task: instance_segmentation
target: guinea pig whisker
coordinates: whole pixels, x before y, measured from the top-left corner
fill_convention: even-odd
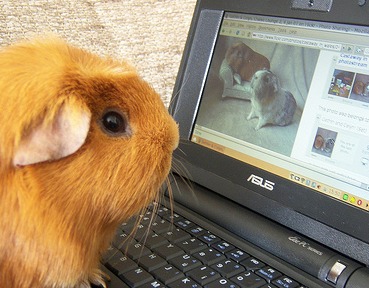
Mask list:
[[[129,249],[141,249],[138,256],[139,256],[139,258],[144,254],[142,254],[145,247],[145,244],[150,231],[147,226],[143,223],[143,219],[149,210],[150,209],[144,208],[146,209],[142,209],[138,216],[135,217],[135,222],[132,228],[127,237],[121,242],[119,246],[119,250],[125,255],[129,255]],[[141,237],[140,234],[138,234],[139,229],[145,229],[145,230]],[[153,216],[151,214],[150,218],[150,222],[152,222],[152,218]],[[135,250],[138,251],[140,250]]]
[[[142,244],[142,247],[144,247],[150,234],[153,231],[151,230],[152,224],[156,219],[157,215],[156,213],[158,208],[157,197],[156,195],[156,198],[149,207],[142,209],[140,214],[139,214],[137,223],[136,232],[134,236],[133,235],[134,239],[138,241],[138,243]],[[137,233],[138,228],[143,229],[144,229],[142,234],[141,236],[141,232],[138,236]]]
[[[111,242],[110,246],[107,251],[106,251],[102,254],[100,258],[101,258],[101,259],[104,263],[108,262],[112,259],[117,255],[118,252],[119,254],[119,250],[114,248],[114,246]],[[111,252],[112,251],[114,252]]]
[[[173,192],[170,179],[167,177],[165,180],[167,188],[168,193],[170,210],[172,223],[173,225],[173,215],[174,211],[173,206]]]
[[[184,165],[180,160],[177,161],[173,161],[172,167],[174,172],[178,172],[178,174],[177,174],[185,185],[187,189],[186,190],[186,194],[188,190],[191,194],[192,194],[193,198],[197,201],[196,193],[194,192],[194,188],[191,181],[188,179],[191,179],[189,171],[187,169]],[[179,193],[184,193],[182,190],[184,189],[180,189],[178,184],[176,178],[173,179],[175,179],[174,183],[176,186]]]
[[[174,102],[176,101],[179,96],[180,93],[184,86],[188,83],[189,79],[189,75],[187,75],[186,79],[184,79],[182,84],[180,88],[179,86],[178,92],[177,90],[176,93],[172,95],[172,97],[170,101],[170,102],[169,106],[170,105]],[[175,105],[176,107],[174,111],[170,111],[172,115],[175,115],[180,108],[179,106],[181,105]]]
[[[129,232],[126,233],[129,235],[127,235],[118,246],[119,246],[119,249],[123,252],[121,253],[127,254],[129,247],[132,243],[135,243],[132,241],[135,241],[135,236],[137,232],[138,226],[139,224],[137,223],[138,219],[136,219],[135,222],[134,226],[133,224],[133,229]],[[127,232],[122,232],[124,233],[121,235],[123,235]],[[124,249],[121,248],[125,247],[124,248]]]
[[[172,168],[173,172],[177,174],[184,182],[188,183],[190,178],[190,174],[188,170],[185,166],[180,160],[181,159],[176,159],[172,164]],[[182,158],[181,156],[180,158]]]

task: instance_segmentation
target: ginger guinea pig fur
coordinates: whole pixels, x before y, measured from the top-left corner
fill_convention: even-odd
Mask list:
[[[162,183],[166,178],[170,169],[172,154],[178,143],[178,127],[167,111],[158,94],[144,81],[140,78],[134,68],[124,62],[100,58],[86,51],[73,47],[58,39],[39,39],[3,48],[0,54],[0,179],[0,287],[90,287],[89,282],[102,283],[101,273],[98,269],[99,259],[109,245],[119,223],[138,212],[154,200]]]

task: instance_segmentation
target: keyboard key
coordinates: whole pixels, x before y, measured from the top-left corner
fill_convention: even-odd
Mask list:
[[[174,223],[178,221],[183,219],[183,217],[176,213],[171,213],[164,215],[163,218],[164,219],[171,223]]]
[[[158,219],[151,224],[151,228],[155,233],[160,234],[167,232],[173,229],[174,228],[173,224],[163,219],[158,218]]]
[[[238,249],[235,249],[227,253],[226,254],[227,258],[231,259],[239,263],[240,262],[250,257],[250,255],[243,251]]]
[[[203,286],[210,283],[211,282],[215,281],[218,278],[220,278],[220,274],[218,273],[214,270],[207,266],[202,266],[192,270],[187,273],[188,276],[193,279],[198,283]]]
[[[147,227],[150,227],[151,223],[155,221],[158,217],[160,219],[157,214],[152,214],[152,212],[151,211],[147,211],[145,214],[141,215],[138,216],[137,221],[138,224],[143,225]]]
[[[129,271],[119,275],[119,277],[125,281],[129,286],[135,288],[154,280],[153,276],[141,268],[136,268],[136,269]]]
[[[166,285],[170,283],[180,279],[184,277],[184,274],[178,269],[174,266],[170,264],[168,264],[164,266],[157,269],[152,272],[155,277],[157,278]]]
[[[141,241],[143,239],[147,238],[147,237],[150,232],[150,231],[149,227],[145,225],[139,224],[132,230],[131,234],[136,240]]]
[[[106,264],[106,265],[110,271],[117,275],[121,274],[134,269],[138,267],[138,265],[132,260],[118,251]]]
[[[136,242],[133,237],[131,237],[128,233],[121,231],[119,231],[115,236],[112,243],[114,247],[121,249],[121,248],[125,247],[132,241]]]
[[[191,238],[190,234],[181,229],[177,228],[175,228],[161,235],[164,237],[169,241],[175,243]]]
[[[168,208],[163,206],[159,206],[155,212],[155,209],[153,209],[155,213],[161,217],[164,217],[166,215],[171,214],[171,210]]]
[[[282,274],[276,270],[270,267],[265,267],[261,269],[257,271],[256,270],[256,274],[262,277],[268,281],[269,282],[270,282],[282,276]]]
[[[146,255],[138,259],[138,264],[143,267],[146,271],[150,272],[161,267],[162,266],[166,265],[168,263],[163,258],[158,255],[154,253],[152,254]]]
[[[279,288],[295,288],[299,287],[299,283],[294,280],[288,277],[284,276],[272,282],[273,284]]]
[[[235,248],[234,246],[229,243],[224,241],[220,241],[220,242],[215,243],[210,246],[221,252],[224,254],[228,252],[229,252]]]
[[[106,275],[103,276],[107,288],[118,288],[116,287],[123,288],[129,288],[129,286],[127,285],[119,278],[117,276],[104,266],[101,266],[101,269],[104,274]],[[95,285],[91,283],[91,288],[105,288],[101,285]]]
[[[239,286],[233,283],[227,279],[223,278],[220,278],[215,281],[210,283],[211,284],[206,285],[205,288],[239,288]]]
[[[156,233],[152,232],[147,236],[148,237],[141,242],[141,243],[148,247],[150,249],[166,244],[168,244],[168,241],[162,236]]]
[[[266,284],[261,287],[262,288],[278,288],[272,284]]]
[[[168,285],[170,286],[167,287],[172,288],[202,288],[201,286],[192,279],[188,277],[184,277],[184,278],[178,280]]]
[[[155,281],[149,282],[139,287],[140,288],[165,288],[166,286],[159,281],[157,280],[153,280]]]
[[[194,226],[196,225],[190,221],[186,219],[182,219],[180,220],[175,222],[175,224],[185,230],[189,229]]]
[[[256,271],[264,267],[266,265],[258,259],[251,257],[247,259],[241,262],[241,263],[247,270]]]
[[[177,243],[178,246],[182,249],[186,251],[187,253],[192,254],[201,250],[208,246],[204,243],[202,242],[196,238],[191,238]]]
[[[208,244],[209,245],[210,245],[217,242],[223,240],[221,239],[217,236],[208,231],[207,232],[199,236],[198,239]]]
[[[153,249],[154,252],[158,254],[165,259],[168,260],[181,255],[184,254],[184,251],[177,246],[171,243],[170,243],[159,246]]]
[[[179,256],[168,261],[175,266],[184,273],[185,273],[193,269],[202,265],[202,263],[197,259],[190,255],[186,254]]]
[[[225,257],[222,253],[221,253],[212,248],[209,248],[205,249],[193,254],[193,256],[200,260],[203,263],[207,265],[211,265],[216,263],[226,258]]]
[[[137,220],[136,217],[133,217],[127,220],[127,221],[122,223],[120,227],[121,230],[129,234],[137,224]]]
[[[244,272],[230,279],[231,281],[235,283],[241,287],[254,288],[258,288],[266,284],[266,281],[264,279],[257,275],[249,271],[245,272]]]
[[[112,246],[110,246],[105,252],[102,257],[101,262],[104,264],[111,258],[117,254],[119,250]]]
[[[241,273],[241,272],[245,271],[245,268],[236,262],[232,260],[227,259],[225,260],[224,260],[211,266],[211,268],[212,268],[221,274],[223,277],[230,278],[236,275]]]
[[[201,235],[206,233],[208,231],[203,228],[199,226],[193,226],[186,230],[188,232],[192,235],[196,237],[200,236]]]
[[[128,249],[121,251],[125,254],[128,255],[131,259],[136,260],[141,257],[147,255],[151,253],[151,251],[146,247],[142,245],[144,244],[138,243],[132,243],[126,248]]]

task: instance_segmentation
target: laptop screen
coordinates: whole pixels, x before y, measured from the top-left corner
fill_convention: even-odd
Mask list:
[[[191,137],[192,142],[211,149],[279,176],[298,185],[311,189],[329,199],[334,199],[365,211],[369,211],[369,42],[366,31],[360,28],[314,22],[232,13],[225,13],[219,30]],[[272,192],[275,184],[255,173],[248,176],[247,181]]]

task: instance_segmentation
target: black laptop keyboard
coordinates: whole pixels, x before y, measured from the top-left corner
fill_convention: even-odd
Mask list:
[[[233,288],[237,287],[258,288],[289,288],[304,287],[289,277],[276,270],[244,251],[180,215],[171,213],[169,208],[161,207],[153,217],[151,209],[146,214],[122,224],[111,247],[103,260],[103,264],[129,287],[165,287],[196,288],[200,287],[213,288]]]

